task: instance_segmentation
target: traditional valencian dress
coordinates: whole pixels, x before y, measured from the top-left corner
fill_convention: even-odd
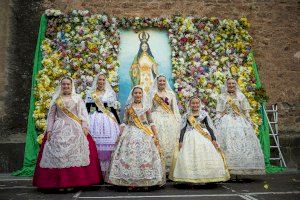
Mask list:
[[[130,102],[126,108],[125,113],[123,127],[124,125],[124,130],[120,137],[119,142],[114,152],[112,157],[110,171],[108,179],[108,182],[115,185],[124,186],[140,186],[147,187],[145,186],[163,185],[165,182],[165,172],[164,165],[162,162],[162,153],[159,149],[158,140],[154,140],[152,131],[150,127],[153,123],[149,106],[146,106],[144,98],[143,103],[143,108],[136,108],[132,106],[132,99],[130,96],[128,102]],[[144,92],[144,97],[146,97]]]
[[[228,165],[229,170],[230,174],[239,175],[254,175],[265,174],[265,167],[263,154],[260,145],[259,141],[251,124],[251,120],[249,114],[251,108],[246,98],[240,91],[237,87],[236,95],[231,95],[227,92],[227,88],[225,88],[218,98],[217,107],[217,115],[216,126],[220,133],[217,139],[221,146],[224,151]]]
[[[52,99],[56,100],[51,105],[47,120],[47,132],[52,131],[51,139],[47,141],[47,135],[44,137],[37,160],[36,168],[33,179],[33,185],[39,188],[65,188],[83,186],[87,186],[100,183],[101,179],[101,172],[99,164],[96,146],[91,136],[90,135],[84,136],[83,127],[88,128],[88,114],[85,105],[80,96],[76,95],[74,90],[72,95],[69,99],[65,99],[60,96]]]
[[[216,140],[212,128],[212,124],[207,112],[201,109],[199,116],[194,116],[191,114],[186,114],[183,118],[183,127],[181,131],[180,140],[179,140],[182,144],[182,148],[178,151],[174,153],[174,159],[171,170],[169,178],[174,181],[182,182],[197,183],[205,183],[225,181],[229,179],[230,177],[223,154],[221,149],[217,148],[213,145],[212,140]]]
[[[116,142],[119,136],[119,118],[116,110],[118,105],[116,94],[111,87],[107,80],[105,84],[105,90],[103,94],[100,94],[96,91],[98,79],[99,76],[96,76],[91,90],[87,93],[86,102],[87,109],[89,113],[90,128],[91,134],[97,145],[98,155],[101,167],[103,177],[105,177],[109,167],[111,155],[114,150],[116,146]]]
[[[157,79],[163,75],[161,75],[156,78],[154,83],[152,87],[150,95],[152,103],[152,117],[157,129],[159,142],[163,150],[166,164],[166,168],[167,172],[168,172],[171,165],[172,157],[177,143],[180,135],[181,118],[177,104],[177,101],[174,93],[170,87],[166,78],[166,96],[161,98],[158,94]]]

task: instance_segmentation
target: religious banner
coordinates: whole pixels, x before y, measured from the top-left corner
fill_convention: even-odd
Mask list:
[[[120,64],[119,71],[119,100],[122,106],[122,114],[125,106],[127,96],[132,88],[137,85],[141,85],[144,89],[147,95],[149,94],[150,88],[154,81],[157,75],[161,74],[165,74],[172,86],[173,84],[172,75],[171,52],[167,31],[156,29],[143,29],[135,33],[133,30],[120,30],[120,50],[118,59]]]

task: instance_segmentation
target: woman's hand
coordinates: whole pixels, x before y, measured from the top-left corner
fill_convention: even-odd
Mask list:
[[[220,148],[218,143],[214,140],[212,142],[215,148],[218,148],[216,149]]]
[[[125,127],[123,126],[121,126],[119,127],[120,131],[120,136],[123,132]]]
[[[225,115],[227,115],[227,111],[225,111],[221,113],[221,118]]]
[[[179,150],[182,148],[183,144],[181,141],[179,144]]]
[[[51,139],[52,133],[53,132],[49,131],[47,133],[47,141],[50,141]]]
[[[151,129],[153,133],[153,136],[152,137],[156,138],[157,136],[157,130],[155,125],[153,125],[152,124]]]
[[[117,145],[118,144],[120,140],[121,134],[117,137],[116,143],[115,141],[115,145]]]
[[[86,137],[88,134],[90,134],[90,132],[87,128],[83,128],[83,131]]]

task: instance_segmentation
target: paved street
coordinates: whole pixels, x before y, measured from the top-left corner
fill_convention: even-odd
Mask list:
[[[239,181],[232,181],[225,183],[205,185],[201,186],[181,185],[170,182],[162,189],[140,190],[128,191],[124,188],[118,188],[108,185],[98,185],[87,189],[82,188],[66,193],[61,193],[58,191],[53,191],[45,193],[44,191],[39,191],[34,187],[31,186],[31,178],[15,177],[5,174],[0,174],[0,200],[9,199],[14,200],[29,199],[34,200],[53,199],[57,199],[61,200],[66,199],[124,199],[147,199],[152,200],[161,199],[165,200],[178,199],[192,200],[196,199],[215,200],[223,199],[228,200],[257,200],[281,200],[288,199],[286,200],[300,199],[300,171],[291,171],[280,174],[275,174],[249,178],[246,177]]]

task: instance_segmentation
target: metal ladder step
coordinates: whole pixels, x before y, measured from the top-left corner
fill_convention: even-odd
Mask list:
[[[277,149],[278,153],[278,157],[270,157],[270,160],[275,161],[279,160],[282,167],[286,167],[286,164],[281,151],[279,142],[278,121],[278,113],[277,104],[271,106],[271,109],[266,110],[265,106],[263,106],[264,113],[267,117],[268,124],[270,129],[269,128],[270,132],[269,135],[271,141],[272,138],[275,145],[270,145],[270,149]]]
[[[281,158],[279,157],[277,158],[270,158],[270,160],[281,160]]]
[[[278,148],[278,146],[270,146],[270,148]],[[279,147],[280,147],[280,146],[279,145]]]

